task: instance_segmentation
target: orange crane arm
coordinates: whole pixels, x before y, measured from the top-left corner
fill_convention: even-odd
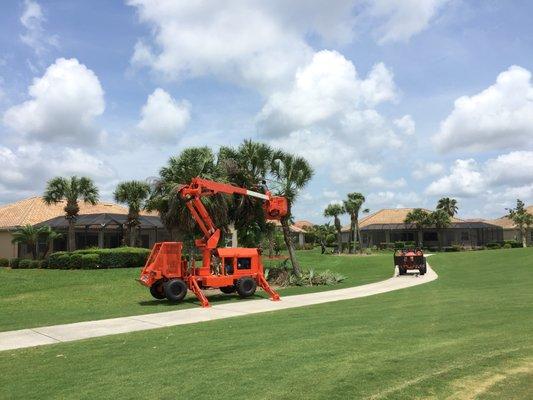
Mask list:
[[[214,225],[213,221],[201,200],[202,196],[210,196],[218,193],[231,194],[235,194],[254,197],[265,201],[263,207],[269,219],[280,219],[287,214],[288,207],[287,198],[279,196],[274,196],[268,191],[264,194],[229,184],[217,182],[197,177],[192,179],[191,183],[183,187],[179,190],[180,195],[186,202],[188,208],[204,235],[202,239],[196,240],[196,247],[205,247],[209,249],[215,249],[220,238],[220,230]]]

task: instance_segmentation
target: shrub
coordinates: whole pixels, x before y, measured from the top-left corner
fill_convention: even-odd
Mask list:
[[[507,240],[505,241],[504,242],[504,247],[507,248],[520,248],[522,247],[522,243],[518,241],[514,240]],[[508,243],[510,247],[505,247]]]
[[[9,265],[9,260],[6,258],[0,258],[0,267],[8,267]]]
[[[14,269],[18,268],[18,263],[19,265],[20,259],[18,258],[11,258],[9,261],[9,266]]]
[[[287,260],[275,266],[265,270],[265,276],[268,282],[274,285],[285,287],[290,286],[308,286],[331,285],[338,284],[347,278],[340,274],[328,270],[319,272],[317,272],[312,269],[302,271],[302,275],[298,276],[293,273],[291,268],[287,266]]]
[[[372,253],[372,249],[368,248],[365,248],[364,250],[364,254],[369,255],[373,254]]]
[[[18,268],[21,269],[27,269],[32,268],[32,260],[26,259],[21,259],[18,264]]]
[[[68,252],[60,251],[61,252],[56,252],[51,254],[48,259],[49,268],[58,269],[67,269],[69,265],[70,256]]]
[[[379,248],[381,249],[385,249],[394,250],[395,248],[395,244],[393,243],[383,242],[379,244]]]
[[[40,260],[40,263],[39,268],[45,269],[49,268],[49,263],[48,259],[42,259],[44,260]]]
[[[442,250],[445,252],[459,252],[461,250],[460,246],[446,246],[445,248],[444,246]]]
[[[501,247],[501,245],[499,243],[495,242],[490,242],[492,243],[487,243],[486,247],[488,248],[486,249],[500,249]]]
[[[85,269],[95,269],[99,267],[99,255],[97,254],[83,254],[82,257],[82,268]]]
[[[75,253],[70,254],[70,255],[68,263],[68,268],[71,269],[81,269],[82,267],[82,259],[83,255],[79,253]]]
[[[512,247],[513,246],[509,243],[504,243],[504,246],[503,244],[502,248],[507,249],[511,249]]]
[[[394,249],[397,250],[404,249],[406,247],[406,243],[401,241],[398,241],[394,243]]]
[[[408,248],[416,248],[417,246],[415,242],[413,241],[409,241],[405,243],[405,246]]]
[[[325,241],[326,242],[326,246],[331,247],[333,247],[337,245],[337,238],[336,234],[330,233],[332,234],[328,234]]]

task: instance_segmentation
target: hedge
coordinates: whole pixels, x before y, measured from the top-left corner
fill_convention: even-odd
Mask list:
[[[8,267],[9,265],[9,260],[6,258],[0,258],[0,267]]]
[[[50,255],[48,259],[48,268],[55,269],[85,269],[108,268],[138,268],[144,265],[150,253],[150,250],[142,248],[121,247],[112,249],[100,249],[98,248],[79,250],[72,252],[57,252]]]
[[[489,249],[500,249],[501,247],[500,243],[494,242],[492,243],[487,243],[486,247]]]
[[[18,266],[20,259],[18,258],[11,258],[9,262],[9,266],[14,269],[18,268]]]

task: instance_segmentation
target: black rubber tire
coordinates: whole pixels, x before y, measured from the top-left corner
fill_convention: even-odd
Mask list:
[[[400,275],[404,275],[406,274],[406,270],[400,267],[398,268],[399,274]]]
[[[427,271],[427,267],[421,267],[419,270],[420,275],[425,275]]]
[[[235,292],[236,291],[236,287],[233,285],[229,286],[220,287],[220,291],[225,294],[231,294]]]
[[[150,292],[153,297],[158,300],[165,299],[166,297],[164,289],[163,282],[161,281],[156,281],[150,288]]]
[[[164,290],[166,298],[170,301],[174,302],[178,302],[183,300],[187,293],[187,286],[183,280],[177,279],[172,279],[164,283]]]
[[[241,298],[245,298],[248,297],[253,296],[256,290],[257,286],[257,284],[255,280],[250,277],[246,277],[242,278],[237,281],[236,288],[237,292]]]

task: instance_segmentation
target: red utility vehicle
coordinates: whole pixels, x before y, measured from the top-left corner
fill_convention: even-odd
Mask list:
[[[268,219],[280,219],[287,214],[288,206],[286,198],[272,195],[268,190],[263,194],[228,184],[216,182],[200,178],[194,178],[191,183],[180,188],[179,195],[184,199],[189,210],[204,235],[201,239],[195,240],[195,244],[202,252],[202,266],[196,266],[193,259],[190,263],[182,257],[183,242],[166,242],[156,243],[141,273],[139,282],[150,288],[151,295],[158,299],[166,298],[171,301],[181,301],[186,295],[188,289],[192,290],[203,307],[209,307],[209,303],[201,289],[218,288],[224,293],[232,293],[236,291],[240,297],[249,297],[255,293],[257,286],[262,287],[274,301],[279,300],[279,296],[269,285],[264,276],[260,251],[256,248],[217,248],[220,237],[220,230],[214,224],[201,200],[205,196],[211,196],[218,193],[235,194],[258,198],[264,201],[263,207]]]
[[[426,259],[425,258],[422,251],[419,249],[404,249],[402,250],[396,250],[394,254],[394,262],[398,269],[399,275],[405,275],[407,272],[407,270],[412,270],[416,269],[419,271],[420,275],[424,275],[427,271]]]

